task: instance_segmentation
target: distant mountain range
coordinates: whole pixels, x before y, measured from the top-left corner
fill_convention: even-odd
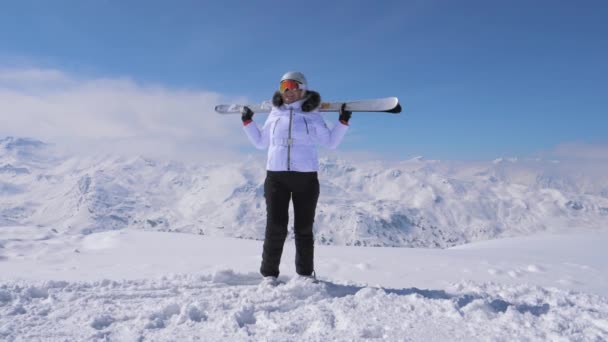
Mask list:
[[[608,170],[556,161],[501,159],[489,162],[447,162],[416,158],[400,162],[370,162],[362,163],[324,158],[320,164],[321,193],[315,224],[317,244],[442,248],[474,241],[538,233],[588,229],[608,229]],[[85,157],[67,156],[39,140],[8,137],[0,139],[0,234],[3,226],[36,226],[50,234],[87,234],[91,232],[131,228],[256,239],[263,239],[265,216],[263,189],[265,159],[258,156],[226,164],[197,164],[135,157],[97,156]]]

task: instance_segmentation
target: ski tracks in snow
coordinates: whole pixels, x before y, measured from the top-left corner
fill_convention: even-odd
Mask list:
[[[383,339],[393,341],[453,340],[581,340],[598,341],[608,339],[608,301],[605,297],[530,286],[512,286],[495,284],[458,283],[445,290],[401,289],[387,289],[322,281],[316,284],[302,279],[285,279],[287,283],[275,287],[259,285],[260,277],[256,274],[239,274],[226,269],[209,276],[175,275],[158,279],[87,282],[0,282],[0,339],[8,341],[78,341],[89,340],[112,341],[259,341],[302,341]]]

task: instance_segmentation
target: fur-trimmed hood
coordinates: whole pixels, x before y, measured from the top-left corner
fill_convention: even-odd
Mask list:
[[[319,93],[311,90],[307,90],[303,98],[303,102],[302,103],[301,108],[303,112],[310,112],[319,107],[321,103],[321,98]],[[283,106],[284,102],[280,92],[276,91],[273,96],[272,100],[272,104],[276,107]]]

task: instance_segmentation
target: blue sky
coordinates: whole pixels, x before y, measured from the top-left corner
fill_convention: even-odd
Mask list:
[[[221,99],[241,97],[256,102],[269,98],[276,88],[281,75],[290,69],[306,73],[311,88],[319,91],[325,100],[336,100],[399,96],[405,111],[400,115],[355,113],[351,125],[351,135],[340,148],[347,152],[373,152],[391,158],[401,159],[417,155],[440,159],[491,159],[503,156],[530,156],[571,143],[608,146],[608,3],[604,1],[322,1],[51,1],[6,1],[0,13],[0,69],[38,68],[44,70],[57,70],[78,79],[128,78],[139,84],[153,84],[169,89],[203,91],[221,94]],[[337,115],[327,114],[328,121],[333,121]],[[202,115],[193,107],[191,115]]]

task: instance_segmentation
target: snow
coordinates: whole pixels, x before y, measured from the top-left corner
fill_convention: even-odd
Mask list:
[[[61,238],[50,246],[49,240],[34,239],[16,254],[4,249],[0,270],[0,337],[9,341],[58,340],[277,340],[362,340],[371,339],[423,341],[430,340],[600,340],[608,338],[608,268],[606,264],[608,232],[512,238],[483,242],[447,249],[419,249],[337,246],[316,246],[318,284],[295,277],[293,243],[287,243],[281,267],[284,284],[276,287],[260,285],[259,267],[261,247],[260,241],[128,229],[90,234],[78,239]]]
[[[581,166],[547,161],[504,159],[499,162],[458,163],[416,159],[392,163],[357,163],[334,159],[322,159],[320,167],[321,196],[315,223],[318,244],[333,245],[443,248],[483,240],[536,234],[540,232],[567,232],[573,229],[594,231],[608,226],[608,165]],[[44,226],[64,234],[77,234],[128,228],[233,237],[262,240],[265,221],[265,207],[263,194],[264,154],[239,161],[203,164],[157,160],[139,157],[99,156],[81,157],[61,154],[42,142],[16,138],[6,138],[0,141],[0,224],[4,226]]]
[[[46,145],[30,139],[0,138],[0,341],[350,341],[371,340],[406,341],[511,341],[515,340],[608,341],[608,240],[605,177],[575,176],[559,163],[538,163],[506,158],[487,163],[459,165],[420,158],[391,165],[322,161],[323,204],[319,209],[315,260],[318,284],[295,276],[293,239],[287,241],[281,265],[281,284],[275,287],[262,283],[258,270],[261,256],[264,209],[259,186],[264,173],[247,162],[217,165],[196,165],[135,158],[104,157],[78,158],[49,153]]]

